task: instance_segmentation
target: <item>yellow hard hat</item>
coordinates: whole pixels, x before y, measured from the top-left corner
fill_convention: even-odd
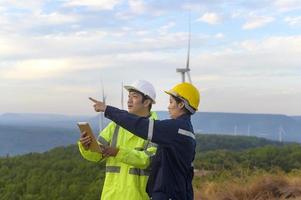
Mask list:
[[[165,91],[167,94],[178,97],[183,100],[184,100],[184,104],[186,103],[185,107],[193,114],[198,108],[200,100],[200,95],[198,89],[190,83],[185,82],[183,83],[178,84],[168,91]]]

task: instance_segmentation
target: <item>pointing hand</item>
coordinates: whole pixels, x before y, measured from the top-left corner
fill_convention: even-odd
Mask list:
[[[105,103],[97,100],[90,97],[89,98],[90,100],[95,103],[93,106],[95,111],[98,112],[104,112],[106,108],[106,107]]]

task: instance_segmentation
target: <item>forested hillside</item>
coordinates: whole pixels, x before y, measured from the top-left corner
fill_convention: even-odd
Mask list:
[[[9,157],[4,157],[0,159],[0,197],[4,200],[47,200],[72,200],[76,199],[95,200],[99,198],[104,178],[104,164],[88,162],[81,157],[75,144],[67,147],[60,147],[44,153],[32,153],[21,156]],[[301,167],[301,147],[295,144],[279,146],[279,144],[269,141],[256,138],[200,135],[197,137],[198,145],[195,163],[196,169],[205,169],[215,173],[225,170],[230,170],[237,171],[238,169],[263,170],[269,170],[278,168],[288,172]],[[196,175],[195,184],[196,190],[200,183]]]
[[[287,143],[283,143],[275,141],[267,140],[269,139],[255,137],[241,136],[222,135],[204,134],[198,134],[196,135],[197,141],[197,152],[201,152],[220,149],[238,151],[251,148],[259,147],[267,145],[271,145],[280,146],[284,144],[289,144]]]
[[[76,146],[73,145],[68,147],[61,147],[42,154],[36,153],[31,153],[26,155],[0,159],[0,200],[81,200],[94,200],[99,199],[100,192],[102,187],[104,174],[104,164],[99,164],[91,163],[82,159]]]
[[[261,138],[241,136],[213,135],[197,135],[197,145],[196,152],[195,167],[199,169],[214,170],[231,170],[237,168],[246,168],[253,169],[258,168],[268,170],[277,167],[284,171],[289,171],[301,167],[301,146],[296,143],[282,143]]]

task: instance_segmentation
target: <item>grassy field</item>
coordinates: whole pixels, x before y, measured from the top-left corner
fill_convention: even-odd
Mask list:
[[[213,172],[207,171],[196,171],[194,180],[195,196],[195,200],[281,200],[288,199],[301,200],[301,170],[293,170],[289,174],[277,169],[274,169],[268,172],[260,170],[251,171],[241,170],[237,169],[237,170]]]

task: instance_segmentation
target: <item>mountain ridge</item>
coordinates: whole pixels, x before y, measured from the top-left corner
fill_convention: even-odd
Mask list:
[[[5,155],[8,153],[13,155],[31,152],[42,152],[54,147],[67,145],[76,143],[80,134],[76,124],[79,121],[86,121],[90,123],[95,135],[98,135],[99,129],[99,115],[89,116],[72,116],[56,114],[13,113],[5,113],[0,116],[0,155]],[[301,121],[298,120],[300,116],[291,117],[286,115],[276,114],[258,114],[211,112],[197,112],[192,118],[192,123],[196,133],[231,135],[238,135],[262,137],[270,140],[274,140],[292,141],[301,143]],[[157,111],[160,120],[169,118],[168,112],[164,111]],[[105,119],[105,125],[111,121]],[[282,133],[279,132],[283,128]]]

